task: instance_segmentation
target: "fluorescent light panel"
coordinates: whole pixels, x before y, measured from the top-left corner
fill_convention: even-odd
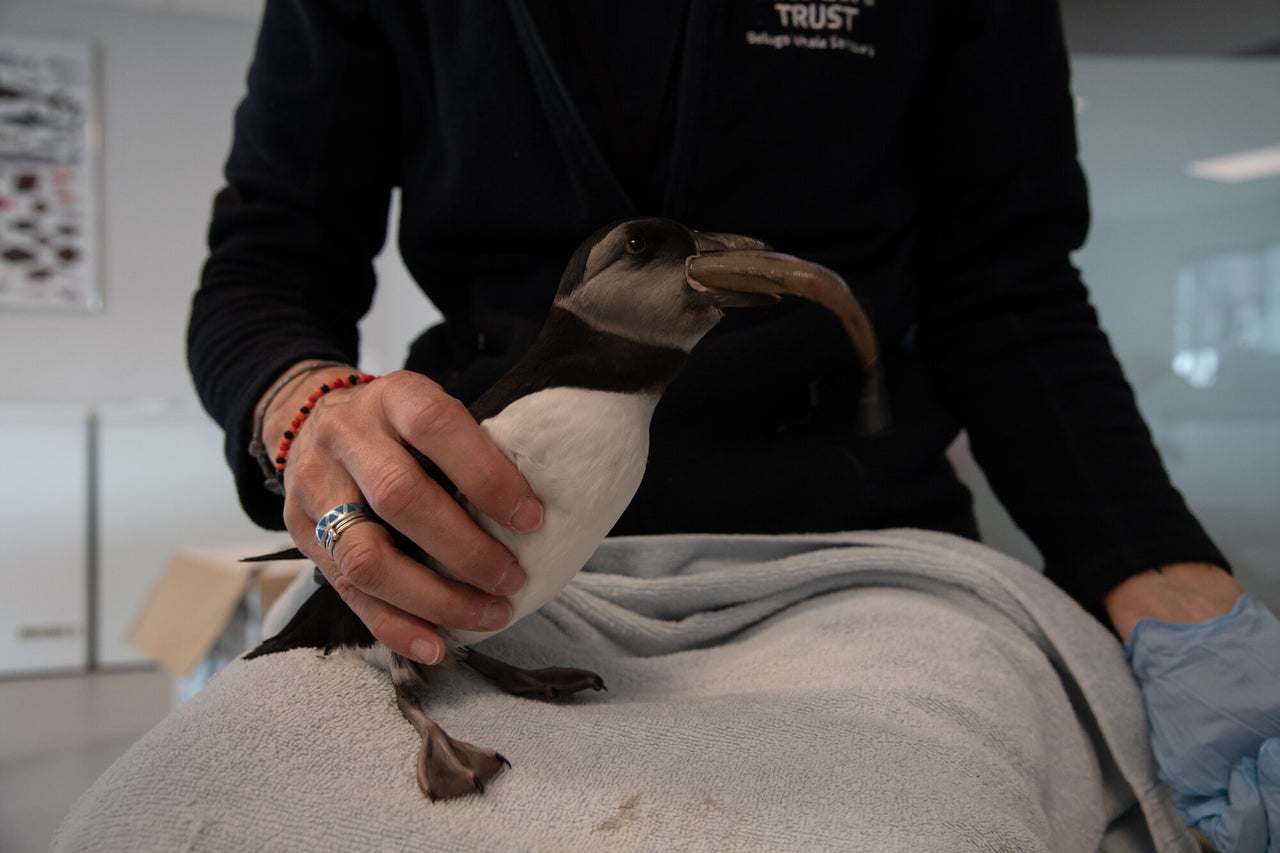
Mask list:
[[[1280,144],[1222,156],[1189,162],[1185,168],[1185,173],[1190,176],[1225,183],[1241,183],[1280,175]]]

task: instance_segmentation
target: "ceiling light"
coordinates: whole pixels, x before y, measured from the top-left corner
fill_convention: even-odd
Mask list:
[[[1189,176],[1225,183],[1238,183],[1267,178],[1280,175],[1280,144],[1212,158],[1188,162],[1184,171]]]

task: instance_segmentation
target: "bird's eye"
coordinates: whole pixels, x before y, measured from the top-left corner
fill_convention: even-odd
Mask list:
[[[646,243],[643,237],[635,236],[627,240],[625,248],[628,254],[640,254],[644,252],[646,248]]]

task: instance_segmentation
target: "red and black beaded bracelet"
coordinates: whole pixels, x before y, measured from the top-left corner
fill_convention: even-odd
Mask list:
[[[283,482],[283,474],[287,461],[288,451],[301,426],[310,414],[318,399],[332,391],[374,381],[379,376],[358,372],[354,372],[345,377],[339,377],[322,384],[310,393],[289,426],[284,432],[275,459],[275,468],[278,478]]]

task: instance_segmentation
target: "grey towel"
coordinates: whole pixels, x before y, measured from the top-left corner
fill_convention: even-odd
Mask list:
[[[548,704],[505,696],[463,666],[443,667],[426,710],[455,737],[498,749],[513,762],[481,796],[430,804],[418,792],[412,773],[417,736],[396,709],[387,676],[350,656],[323,657],[306,649],[233,665],[129,750],[81,799],[59,828],[54,850],[833,850],[1194,851],[1193,844],[1154,774],[1141,698],[1114,637],[1035,571],[974,543],[918,530],[794,537],[654,537],[607,540],[584,572],[554,602],[482,646],[486,652],[525,665],[566,664],[596,669],[610,691]]]

